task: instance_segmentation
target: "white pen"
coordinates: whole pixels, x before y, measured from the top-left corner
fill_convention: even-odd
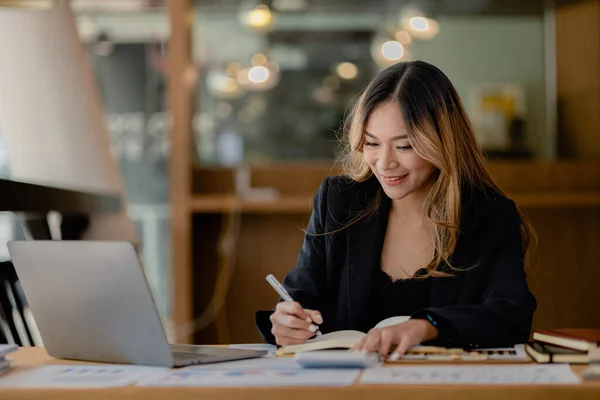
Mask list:
[[[281,297],[283,299],[286,301],[294,301],[294,300],[289,294],[287,291],[275,277],[273,274],[269,274],[266,278],[268,282],[275,290]],[[322,336],[322,334],[318,327],[318,325],[314,325],[317,326],[317,331],[315,332],[316,336]]]

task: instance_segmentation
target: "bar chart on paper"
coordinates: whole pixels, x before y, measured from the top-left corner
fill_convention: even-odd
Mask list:
[[[358,377],[360,370],[310,370],[306,369],[286,370],[254,370],[250,369],[244,370],[209,370],[197,369],[190,369],[175,370],[140,382],[137,386],[170,387],[253,387],[292,386],[350,386]]]
[[[541,366],[535,365],[523,365],[519,366],[509,365],[497,366],[493,365],[463,366],[421,366],[378,368],[366,370],[361,378],[360,383],[365,384],[388,384],[409,385],[438,384],[575,384],[580,382],[579,378],[571,371],[569,365],[558,364]]]
[[[149,377],[156,373],[165,372],[167,368],[104,364],[106,365],[76,365],[69,366],[53,365],[43,366],[9,375],[0,379],[0,388],[102,388],[121,387],[133,384],[145,377]]]

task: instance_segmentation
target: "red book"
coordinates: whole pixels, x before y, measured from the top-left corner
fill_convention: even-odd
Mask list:
[[[588,351],[592,348],[600,343],[600,329],[557,329],[545,330],[535,329],[533,332],[533,340],[554,345],[575,350],[584,351]]]

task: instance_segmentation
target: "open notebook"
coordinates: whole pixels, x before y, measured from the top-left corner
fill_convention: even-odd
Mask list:
[[[341,331],[337,331],[318,336],[301,344],[284,346],[280,348],[277,352],[278,355],[301,353],[302,352],[318,350],[343,348],[348,349],[352,347],[360,341],[366,334],[362,332],[353,330],[345,330]],[[378,323],[375,327],[380,328],[401,323],[409,320],[411,317],[401,316],[388,318]]]

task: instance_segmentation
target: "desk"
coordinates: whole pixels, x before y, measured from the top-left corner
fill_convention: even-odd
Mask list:
[[[338,400],[418,399],[436,399],[442,398],[463,399],[484,399],[513,400],[534,398],[547,400],[569,398],[596,400],[600,398],[600,382],[585,382],[580,385],[558,386],[388,386],[384,385],[378,386],[356,385],[343,388],[312,387],[296,388],[239,388],[229,389],[217,388],[213,389],[197,388],[145,388],[131,387],[111,389],[59,390],[61,389],[35,390],[0,390],[0,400],[24,399],[109,399],[113,400],[124,399],[210,399],[229,400],[239,398],[257,400],[281,399],[292,400],[316,400],[321,399]],[[13,355],[15,367],[9,374],[35,366],[54,364],[69,364],[74,362],[54,359],[48,356],[43,348],[23,348]],[[574,366],[574,371],[580,374],[584,367]]]

